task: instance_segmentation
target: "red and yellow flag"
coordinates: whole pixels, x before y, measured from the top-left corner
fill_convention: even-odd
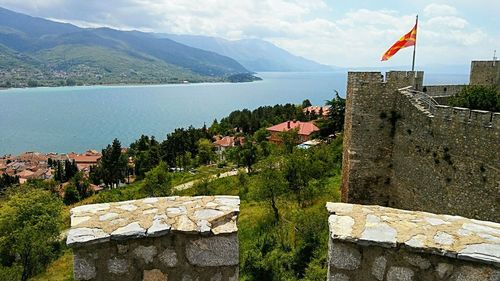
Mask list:
[[[386,51],[382,57],[381,61],[385,61],[387,60],[397,53],[400,49],[415,45],[416,43],[417,29],[417,25],[416,23],[412,30],[403,36],[392,46]]]

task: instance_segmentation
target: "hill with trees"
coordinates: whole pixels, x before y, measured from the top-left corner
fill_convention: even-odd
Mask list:
[[[185,81],[195,82],[208,81],[237,81],[232,76],[245,73],[247,80],[252,80],[251,72],[233,59],[216,53],[187,46],[166,38],[159,38],[147,33],[135,31],[123,31],[106,28],[89,29],[29,16],[0,8],[0,75],[3,87],[51,86],[82,84],[150,83],[179,83]]]

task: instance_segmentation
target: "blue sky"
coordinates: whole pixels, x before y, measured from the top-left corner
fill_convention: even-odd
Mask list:
[[[28,14],[76,24],[87,27],[107,26],[122,29],[136,29],[146,31],[217,36],[229,39],[258,38],[267,40],[293,53],[327,64],[352,67],[367,66],[384,66],[408,65],[411,61],[412,48],[402,50],[387,62],[380,62],[381,55],[402,35],[411,29],[418,12],[420,18],[417,46],[417,65],[440,64],[467,64],[474,59],[491,59],[494,49],[500,50],[500,2],[496,0],[445,0],[441,1],[423,0],[391,0],[387,1],[363,0],[354,1],[342,0],[149,0],[38,0],[31,1],[0,0],[0,6]]]

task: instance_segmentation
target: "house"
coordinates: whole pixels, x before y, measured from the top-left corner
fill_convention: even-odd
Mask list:
[[[19,177],[19,182],[22,184],[26,182],[26,181],[30,179],[34,179],[35,177],[35,173],[32,171],[28,170],[24,170],[20,172],[15,175]]]
[[[17,161],[29,163],[33,163],[46,162],[48,158],[47,156],[41,153],[35,152],[29,151],[31,152],[25,152],[21,154],[17,157]]]
[[[77,154],[73,152],[68,154],[68,158],[71,160],[75,161],[76,164],[79,171],[88,171],[90,168],[90,166],[97,165],[98,162],[102,156],[101,153],[98,152],[94,150],[89,150],[82,154]]]
[[[310,106],[305,108],[304,107],[303,111],[306,116],[313,114],[319,118],[327,118],[330,112],[330,106]]]
[[[276,144],[281,144],[282,142],[280,135],[281,133],[286,132],[292,130],[297,130],[299,138],[298,143],[302,143],[309,140],[312,134],[320,130],[313,122],[303,122],[293,120],[295,121],[287,121],[268,128],[267,129],[270,133],[269,141]]]
[[[229,148],[232,147],[243,144],[244,140],[244,138],[242,137],[238,137],[226,136],[221,138],[216,136],[216,140],[213,144],[216,150],[216,152],[219,156],[221,160],[224,160],[224,157],[223,152]]]

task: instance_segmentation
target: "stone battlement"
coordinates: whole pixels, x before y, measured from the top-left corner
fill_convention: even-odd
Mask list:
[[[437,105],[426,94],[411,92],[410,87],[422,93],[423,72],[388,72],[384,80],[379,72],[349,72],[348,79],[344,131],[344,147],[342,171],[342,202],[363,204],[375,204],[391,207],[426,211],[500,222],[498,199],[498,182],[500,182],[500,160],[494,152],[500,151],[500,113]],[[473,67],[489,66],[489,63],[473,63]],[[476,203],[481,200],[481,206]]]
[[[496,223],[465,218],[460,216],[440,215],[424,212],[408,211],[384,207],[338,203],[327,203],[326,207],[330,214],[329,219],[330,238],[329,261],[329,280],[413,280],[414,276],[419,276],[419,280],[494,280],[499,277],[500,271],[496,269],[500,264],[500,224]]]
[[[234,196],[200,196],[196,197],[174,197],[150,198],[120,202],[79,206],[71,210],[71,226],[66,243],[73,248],[74,258],[74,276],[76,280],[168,280],[237,280],[238,276],[239,252],[236,223],[239,212],[239,198]]]
[[[408,98],[411,103],[419,110],[427,116],[431,118],[436,117],[435,122],[447,121],[445,123],[450,126],[459,125],[464,125],[476,126],[485,128],[498,130],[500,127],[500,113],[493,112],[489,111],[468,109],[470,108],[453,107],[444,105],[437,105],[433,104],[432,107],[418,99],[413,93],[407,91],[407,89],[400,89],[399,91]],[[430,100],[430,96],[425,99]],[[425,93],[421,93],[422,95],[426,95]]]
[[[496,130],[500,129],[500,113],[493,112],[480,110],[472,110],[467,108],[453,107],[441,105],[437,105],[433,113],[433,114],[437,119],[462,124],[477,125],[485,128],[496,129]]]
[[[435,97],[447,97],[455,95],[460,92],[464,87],[465,89],[465,85],[427,85],[423,86],[422,91],[423,92],[430,96]]]
[[[470,80],[470,85],[486,85],[500,87],[500,62],[496,61],[472,61],[471,65]]]
[[[413,71],[390,71],[386,72],[385,76],[380,72],[348,72],[348,84],[356,85],[358,86],[370,84],[372,86],[378,84],[382,87],[386,87],[389,89],[397,88],[401,88],[410,85],[417,89],[422,89],[423,77],[423,72],[421,71],[411,72]]]

